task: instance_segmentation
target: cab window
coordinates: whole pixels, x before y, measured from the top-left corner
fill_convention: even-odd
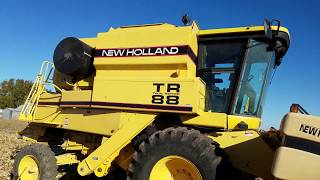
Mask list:
[[[245,52],[247,41],[246,39],[242,40],[219,40],[203,42],[199,45],[199,55],[198,74],[206,84],[206,111],[221,112],[227,113],[228,111],[232,94],[239,71],[240,64],[243,59]]]

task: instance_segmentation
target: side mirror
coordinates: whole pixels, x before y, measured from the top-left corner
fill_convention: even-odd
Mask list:
[[[267,19],[265,19],[264,22],[264,28],[265,36],[270,39],[272,39],[273,35],[272,36],[271,21]]]
[[[280,25],[280,20],[274,19],[271,20],[271,21],[267,19],[265,19],[264,22],[264,28],[265,36],[270,39],[274,39],[272,38],[279,33]],[[272,25],[274,22],[278,24],[276,24],[277,28],[277,29],[275,33],[272,32]]]

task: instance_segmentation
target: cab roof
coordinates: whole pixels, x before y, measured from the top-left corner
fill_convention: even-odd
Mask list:
[[[218,35],[227,34],[246,34],[251,33],[255,34],[256,33],[261,34],[259,33],[264,33],[264,26],[246,26],[248,27],[244,27],[226,28],[213,29],[201,30],[199,31],[198,36]],[[284,32],[285,33],[290,37],[290,35],[288,29],[284,27],[280,27],[279,30],[280,32]],[[272,30],[276,31],[279,28],[276,26],[272,26]]]

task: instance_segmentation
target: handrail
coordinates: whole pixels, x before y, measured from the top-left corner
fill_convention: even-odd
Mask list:
[[[41,95],[45,89],[46,84],[47,85],[52,85],[57,89],[60,91],[62,90],[52,83],[48,82],[52,72],[54,69],[54,65],[52,62],[48,61],[43,61],[39,72],[33,84],[24,104],[20,113],[19,119],[24,120],[34,120],[34,115],[36,111],[39,100]]]
[[[298,113],[298,112],[302,114],[306,114],[309,115],[309,114],[301,105],[294,103],[293,103],[290,108],[290,112]]]

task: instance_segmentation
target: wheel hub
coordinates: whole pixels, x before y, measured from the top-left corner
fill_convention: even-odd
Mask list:
[[[200,173],[198,169],[193,163],[186,159],[182,157],[178,156],[168,156],[159,160],[154,166],[151,171],[149,180],[202,180],[201,174]]]
[[[39,168],[39,163],[35,156],[30,155],[26,155],[21,159],[18,167],[18,171],[19,179],[24,180],[38,180],[39,178],[40,171]]]

